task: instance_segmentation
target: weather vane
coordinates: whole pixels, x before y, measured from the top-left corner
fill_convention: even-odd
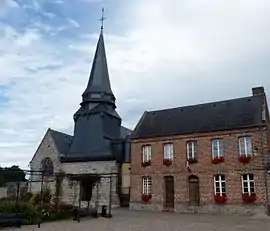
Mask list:
[[[104,8],[102,8],[102,16],[99,20],[101,23],[101,31],[103,28],[104,19],[105,21],[106,19],[104,16]]]

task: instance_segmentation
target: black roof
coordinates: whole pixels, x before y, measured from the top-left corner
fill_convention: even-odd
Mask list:
[[[67,152],[68,150],[72,141],[73,136],[57,131],[50,129],[49,130],[49,131],[54,141],[59,153],[62,154],[68,153]]]
[[[73,138],[73,136],[65,133],[54,130],[49,128],[49,131],[55,143],[57,149],[60,154],[66,154],[68,151]],[[132,132],[133,131],[123,126],[121,126],[121,139],[125,139],[127,136],[131,135]]]
[[[229,100],[189,106],[153,111],[145,112],[135,129],[132,135],[132,139],[156,137],[159,136],[166,136],[182,134],[189,134],[199,132],[204,132],[234,129],[261,125],[262,121],[262,107],[264,98],[260,95],[258,95],[249,97],[233,99]]]

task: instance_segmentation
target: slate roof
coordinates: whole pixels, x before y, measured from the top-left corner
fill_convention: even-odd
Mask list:
[[[49,130],[49,131],[51,135],[54,140],[54,141],[59,153],[62,154],[66,154],[68,151],[73,138],[74,137],[65,133],[50,129]],[[123,126],[121,126],[121,138],[124,139],[128,136],[131,135],[132,132],[133,131]]]
[[[259,95],[248,97],[240,98],[217,102],[213,102],[209,103],[168,109],[146,112],[144,114],[135,129],[131,137],[132,139],[156,137],[159,136],[168,136],[182,134],[187,134],[199,132],[204,132],[226,130],[261,125],[262,121],[262,111],[263,97]]]
[[[72,141],[73,136],[60,132],[55,130],[49,129],[49,131],[51,135],[54,140],[54,141],[59,153],[62,154],[68,153],[67,152],[68,150]]]

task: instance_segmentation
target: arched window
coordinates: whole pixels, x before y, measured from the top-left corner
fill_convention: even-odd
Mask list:
[[[47,157],[48,158],[43,159],[41,164],[42,166],[42,170],[45,176],[52,176],[54,173],[54,168],[53,163],[51,159]]]

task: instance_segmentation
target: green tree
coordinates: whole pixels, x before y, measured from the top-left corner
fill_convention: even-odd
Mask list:
[[[14,165],[10,167],[8,167],[0,168],[0,186],[2,186],[6,184],[7,182],[26,181],[25,176],[25,174],[23,170],[19,168],[19,166]]]

